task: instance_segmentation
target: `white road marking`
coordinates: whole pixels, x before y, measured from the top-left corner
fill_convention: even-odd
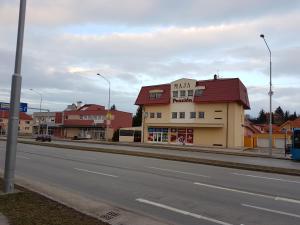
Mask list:
[[[275,200],[280,201],[284,201],[292,203],[300,204],[300,200],[291,199],[282,197],[275,197]]]
[[[197,182],[193,183],[196,185],[203,186],[211,188],[213,188],[227,191],[236,192],[238,193],[251,195],[261,197],[272,199],[276,199],[275,198],[274,196],[270,196],[262,194],[255,193],[241,190],[228,188],[207,184]]]
[[[233,175],[244,176],[256,178],[258,178],[272,180],[280,181],[284,182],[295,183],[300,184],[300,181],[289,180],[278,178],[274,178],[261,176],[253,175],[246,174],[236,173],[232,173]]]
[[[212,222],[217,224],[224,225],[232,225],[232,224],[222,221],[211,218],[197,214],[186,211],[179,209],[166,205],[158,203],[144,199],[140,198],[139,197],[136,201],[147,204],[161,208],[172,211],[173,212],[179,213],[188,216],[190,216],[195,218],[204,220]]]
[[[263,194],[255,193],[241,190],[229,188],[218,186],[202,183],[196,182],[193,184],[206,187],[213,188],[221,190],[234,192],[244,194],[260,197],[271,199],[278,201],[281,201],[293,203],[300,204],[300,200],[287,198],[283,197],[267,195]]]
[[[111,177],[118,178],[118,176],[104,173],[93,171],[88,170],[79,168],[73,168],[76,170],[86,172],[100,175],[107,176]]]
[[[20,158],[30,160],[30,158],[23,156],[17,156],[15,157]]]
[[[293,217],[300,218],[300,215],[295,214],[281,211],[270,209],[262,207],[255,206],[253,205],[245,204],[241,204],[242,206],[247,207],[253,208],[256,209],[265,211],[279,214]]]
[[[170,172],[183,174],[188,175],[196,176],[200,177],[204,177],[209,178],[209,176],[198,174],[186,172],[174,170],[167,169],[163,168],[153,167],[145,167],[148,168],[158,170]]]

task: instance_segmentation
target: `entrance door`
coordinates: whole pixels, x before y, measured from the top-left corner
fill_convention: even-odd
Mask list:
[[[154,132],[153,135],[153,142],[162,142],[162,133],[160,132]]]

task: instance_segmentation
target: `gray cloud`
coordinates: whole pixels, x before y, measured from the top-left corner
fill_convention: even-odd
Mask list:
[[[120,3],[108,1],[87,1],[69,0],[41,1],[33,0],[28,2],[24,49],[23,70],[23,100],[38,106],[39,97],[27,89],[32,88],[36,89],[45,95],[45,106],[54,110],[63,109],[65,105],[78,100],[107,105],[107,84],[94,74],[101,73],[112,80],[112,98],[119,108],[133,112],[137,109],[133,104],[141,86],[169,82],[182,77],[201,79],[210,79],[214,73],[220,72],[222,77],[240,77],[248,88],[253,114],[267,103],[267,88],[261,87],[268,77],[268,56],[266,47],[259,37],[260,33],[264,32],[273,52],[273,70],[276,93],[274,100],[276,104],[282,103],[291,111],[300,107],[300,103],[291,99],[298,93],[289,91],[286,82],[281,83],[283,78],[289,78],[293,84],[293,90],[299,88],[297,84],[299,71],[298,60],[300,56],[298,36],[298,27],[300,22],[299,5],[298,1],[241,1],[237,0],[225,1],[165,1],[127,0]],[[0,4],[0,12],[1,18],[0,35],[0,99],[7,99],[13,70],[18,7],[17,1],[4,0]],[[254,75],[260,79],[251,79]],[[91,26],[86,31],[84,26]]]

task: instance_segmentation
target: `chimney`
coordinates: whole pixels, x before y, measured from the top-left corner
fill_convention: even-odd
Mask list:
[[[82,101],[77,101],[77,109],[81,107],[82,105]]]
[[[216,73],[214,76],[214,80],[217,80],[218,79],[218,75]]]

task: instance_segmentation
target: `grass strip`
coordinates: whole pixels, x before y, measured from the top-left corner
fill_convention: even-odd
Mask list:
[[[36,193],[30,191],[22,187],[16,186],[17,189],[22,191],[14,194],[0,195],[0,213],[6,216],[8,220],[10,225],[108,225],[108,223],[102,222],[92,217],[86,215],[73,209],[54,201]],[[3,181],[0,177],[0,185],[1,191],[3,188]]]

